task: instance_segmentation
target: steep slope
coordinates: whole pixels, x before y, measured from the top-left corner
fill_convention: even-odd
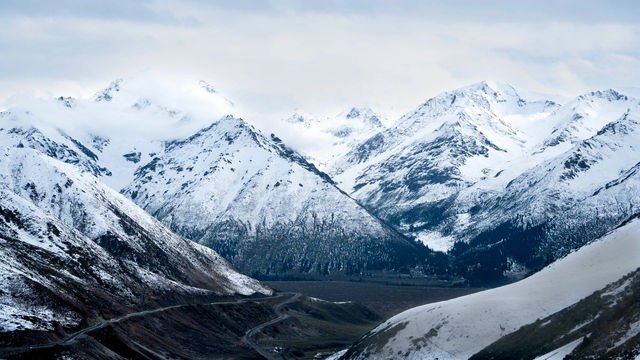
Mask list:
[[[274,136],[270,138],[260,135],[244,123],[236,128],[231,117],[190,137],[233,105],[206,83],[171,86],[168,90],[165,83],[143,76],[136,78],[116,81],[89,99],[60,98],[53,102],[43,100],[15,106],[1,114],[0,140],[7,145],[31,148],[90,172],[116,190],[120,190],[183,236],[215,248],[244,270],[252,269],[255,275],[292,274],[328,274],[332,272],[358,274],[381,270],[408,271],[413,268],[424,273],[426,267],[447,268],[433,263],[444,259],[424,261],[432,253],[422,245],[413,243],[386,226],[334,186],[331,180]],[[369,109],[354,109],[338,117],[355,133],[369,126],[380,126],[380,120]]]
[[[152,159],[154,154],[162,149],[162,142],[190,135],[220,117],[233,111],[233,105],[210,85],[203,81],[197,82],[173,81],[146,72],[126,79],[118,79],[89,98],[27,99],[10,104],[9,109],[0,113],[0,137],[3,142],[34,148],[48,155],[88,170],[114,189],[120,190],[133,180],[135,169]]]
[[[377,134],[359,145],[335,163],[329,171],[342,188],[386,220],[404,232],[412,235],[437,250],[448,250],[453,243],[453,238],[439,233],[437,227],[442,220],[439,214],[459,191],[498,172],[506,164],[521,156],[533,143],[523,131],[536,127],[531,125],[543,114],[550,112],[558,106],[550,102],[526,102],[509,86],[483,82],[469,87],[442,94],[429,100],[415,110],[402,117],[393,127]],[[510,122],[505,121],[509,117],[517,119]]]
[[[492,197],[484,196],[470,189],[458,195],[455,211],[470,214],[466,228],[458,233],[470,240],[466,243],[458,243],[450,252],[456,256],[460,271],[475,279],[495,279],[514,271],[534,270],[595,238],[601,236],[638,211],[640,204],[639,149],[637,145],[640,141],[640,109],[637,105],[618,119],[609,123],[593,136],[577,143],[567,151],[526,171],[509,182],[502,191]]]
[[[604,126],[608,123],[615,120],[629,108],[637,105],[637,99],[631,98],[614,90],[611,89],[603,91],[595,91],[579,96],[550,115],[546,122],[555,124],[549,136],[543,142],[541,150],[560,145],[566,143],[573,144],[590,137],[594,135]]]
[[[3,262],[0,266],[0,326],[4,345],[58,338],[68,331],[100,317],[108,317],[164,304],[183,303],[231,295],[250,295],[258,292],[266,294],[271,292],[256,281],[238,273],[215,252],[176,235],[133,203],[109,188],[89,173],[59,161],[30,148],[5,147],[0,154],[0,169],[4,175],[0,181],[0,237]]]
[[[571,306],[545,318],[536,321],[502,338],[472,357],[472,359],[502,359],[529,358],[544,359],[555,358],[560,359],[568,355],[568,359],[603,358],[613,359],[618,358],[634,358],[640,355],[640,277],[640,269],[632,273],[596,292]]]
[[[587,296],[637,269],[640,256],[640,221],[635,219],[602,238],[572,253],[535,274],[517,283],[439,303],[425,305],[409,310],[390,319],[361,339],[345,354],[344,358],[355,359],[380,359],[385,358],[429,359],[468,358],[500,338],[524,326],[570,306]]]
[[[383,270],[405,271],[423,264],[429,249],[408,241],[386,226],[334,186],[330,178],[287,147],[276,136],[266,137],[240,119],[228,116],[188,138],[166,143],[163,151],[136,172],[136,180],[122,192],[151,214],[179,233],[197,242],[213,248],[239,268],[255,276],[354,274]]]
[[[593,92],[580,96],[563,106],[550,102],[527,102],[510,86],[484,82],[437,96],[405,116],[394,126],[362,143],[336,163],[331,171],[339,186],[384,220],[401,232],[414,237],[431,247],[454,255],[457,271],[473,282],[486,283],[501,283],[537,270],[557,258],[612,229],[638,209],[640,199],[637,179],[639,130],[638,119],[640,101],[611,90]]]

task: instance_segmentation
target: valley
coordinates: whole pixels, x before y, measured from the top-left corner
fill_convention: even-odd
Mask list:
[[[175,305],[128,314],[101,322],[65,336],[62,340],[46,344],[34,344],[0,349],[0,357],[10,359],[55,358],[80,355],[93,358],[136,359],[151,359],[160,357],[244,359],[262,358],[267,359],[309,359],[320,353],[327,355],[343,348],[382,321],[382,317],[358,304],[333,303],[303,296],[298,293],[282,293],[273,296],[220,301],[203,304]]]
[[[333,302],[353,302],[358,303],[385,317],[390,317],[410,308],[420,305],[447,300],[485,290],[481,288],[446,286],[446,284],[434,285],[433,282],[396,283],[388,281],[383,282],[339,281],[268,281],[264,283],[274,289],[289,292],[299,292],[309,296]]]

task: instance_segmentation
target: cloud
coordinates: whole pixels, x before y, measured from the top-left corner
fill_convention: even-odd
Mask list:
[[[49,96],[40,97],[29,94],[20,94],[12,96],[7,100],[9,110],[14,116],[11,121],[20,121],[27,125],[35,123],[40,126],[53,129],[59,128],[74,136],[81,136],[91,134],[133,143],[141,139],[152,140],[163,140],[187,137],[199,130],[217,121],[223,116],[237,113],[232,104],[221,94],[195,79],[187,80],[150,72],[143,72],[125,79],[118,79],[100,91],[73,100],[71,109]],[[96,101],[96,97],[109,88],[109,100]]]
[[[485,79],[493,79],[511,83],[518,88],[571,95],[597,88],[636,86],[640,81],[640,26],[633,16],[639,10],[634,2],[516,2],[482,1],[478,2],[368,1],[334,1],[324,2],[298,1],[175,1],[103,2],[65,0],[61,2],[10,1],[0,3],[0,18],[4,25],[0,45],[0,99],[13,93],[33,89],[47,89],[57,94],[80,95],[93,92],[115,78],[128,76],[146,70],[177,77],[205,79],[223,90],[247,116],[264,123],[284,116],[296,107],[318,114],[335,114],[355,104],[367,103],[397,116],[439,92]]]

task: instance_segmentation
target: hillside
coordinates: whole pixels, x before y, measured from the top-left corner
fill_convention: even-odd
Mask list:
[[[557,261],[535,274],[521,281],[508,285],[443,302],[420,306],[404,312],[386,321],[352,346],[343,358],[352,359],[385,359],[391,357],[411,359],[468,358],[499,339],[523,326],[544,318],[568,307],[637,269],[640,256],[640,221],[633,220],[622,227]]]

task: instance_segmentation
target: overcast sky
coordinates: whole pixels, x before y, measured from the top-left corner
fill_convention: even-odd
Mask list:
[[[344,1],[171,1],[113,1],[63,0],[52,1],[4,0],[0,2],[0,100],[4,101],[14,93],[35,91],[47,95],[87,96],[116,78],[149,71],[190,79],[204,79],[223,92],[248,114],[255,116],[278,116],[297,108],[320,114],[336,113],[351,105],[368,104],[396,113],[407,111],[437,93],[485,79],[508,82],[520,89],[571,96],[597,88],[638,88],[640,84],[640,7],[637,1],[380,1],[372,0]]]

